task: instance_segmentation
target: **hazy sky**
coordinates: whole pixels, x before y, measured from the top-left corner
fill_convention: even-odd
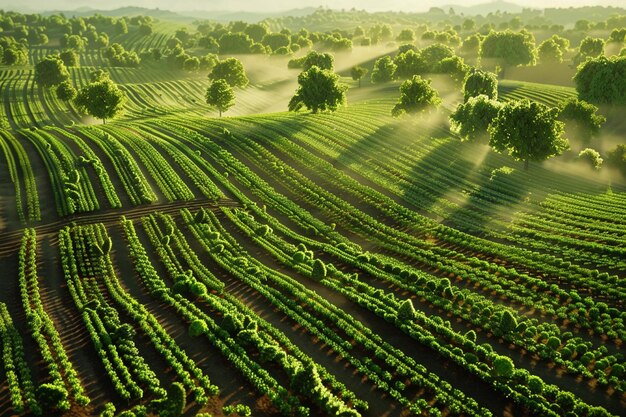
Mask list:
[[[129,5],[172,10],[201,10],[262,11],[277,11],[310,6],[316,7],[321,5],[336,8],[355,8],[375,11],[388,10],[422,11],[430,7],[445,4],[473,5],[490,2],[486,0],[411,0],[304,0],[293,1],[279,0],[169,0],[26,0],[0,0],[0,8],[7,10],[14,9],[23,10],[27,8],[33,11],[62,10],[71,10],[81,7],[89,7],[99,9],[112,9]],[[626,0],[513,0],[512,2],[528,7],[562,7],[588,5],[601,5],[626,6]]]

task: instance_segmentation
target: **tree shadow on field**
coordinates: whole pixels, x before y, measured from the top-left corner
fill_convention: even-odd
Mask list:
[[[290,139],[294,135],[305,129],[309,123],[313,123],[310,120],[310,114],[296,115],[298,116],[285,115],[256,117],[256,116],[234,119],[225,119],[223,126],[229,130],[235,140],[240,135],[266,147],[267,143],[271,144],[276,140],[277,141],[282,138]],[[228,140],[222,140],[226,137],[220,137],[221,144],[228,145]]]
[[[458,156],[459,143],[453,140],[434,139],[430,136],[442,136],[446,134],[438,123],[409,123],[394,120],[381,126],[345,148],[338,157],[336,162],[342,165],[350,166],[355,161],[362,164],[373,164],[372,168],[388,179],[391,184],[399,185],[400,191],[397,197],[429,217],[436,217],[432,210],[443,196],[461,193],[457,185],[470,174],[473,168],[472,163]]]
[[[465,201],[447,217],[444,223],[457,229],[469,232],[480,232],[492,227],[493,220],[510,221],[515,211],[519,211],[524,203],[530,201],[530,195],[543,200],[545,195],[537,190],[533,193],[529,194],[530,186],[525,172],[515,163],[502,165],[498,168],[491,168],[498,166],[502,158],[490,150],[481,167],[477,167],[472,179],[474,190],[466,196]]]

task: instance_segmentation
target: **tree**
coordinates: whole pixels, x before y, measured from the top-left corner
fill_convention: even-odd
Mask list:
[[[575,22],[575,24],[574,29],[578,31],[587,31],[591,28],[589,20],[579,20]]]
[[[81,89],[75,100],[76,105],[81,109],[92,116],[103,120],[104,124],[107,120],[115,117],[123,112],[126,97],[125,93],[116,86],[108,77],[101,76],[100,78],[90,83]]]
[[[97,81],[106,80],[110,79],[108,72],[105,71],[101,69],[93,70],[90,74],[90,82],[93,82],[92,83]]]
[[[603,54],[604,50],[605,42],[602,38],[592,38],[587,36],[580,42],[578,54],[574,58],[574,62],[577,63],[584,62],[588,58],[594,58],[598,57]]]
[[[100,49],[105,48],[109,45],[109,38],[107,34],[105,33],[100,33],[95,42],[95,47]]]
[[[428,64],[420,52],[413,50],[409,50],[403,53],[400,53],[395,57],[393,62],[396,67],[394,73],[393,78],[408,79],[415,75],[426,73],[428,70]]]
[[[541,161],[560,154],[569,147],[567,139],[563,138],[563,123],[556,120],[559,110],[526,99],[519,101],[513,101],[506,104],[501,108],[489,128],[490,138],[490,146],[499,153],[507,151],[514,159],[525,161],[524,169],[528,169],[529,161]]]
[[[437,66],[433,72],[438,73],[448,74],[454,80],[457,85],[463,84],[468,72],[470,68],[464,61],[461,57],[455,55],[451,57],[445,58],[439,62]]]
[[[545,64],[561,63],[563,60],[563,53],[559,45],[555,40],[550,38],[542,42],[537,49],[537,53],[540,63]]]
[[[626,103],[626,68],[626,56],[608,58],[601,56],[597,58],[588,60],[579,66],[574,78],[579,99],[596,104],[621,104]]]
[[[264,46],[269,46],[274,53],[277,50],[282,47],[288,47],[290,44],[290,38],[286,34],[280,33],[267,33],[263,38],[261,42]]]
[[[568,39],[555,34],[553,35],[552,35],[550,39],[554,41],[559,47],[562,50],[560,51],[567,52],[570,46],[570,42]]]
[[[48,56],[36,64],[34,74],[35,80],[40,87],[47,88],[57,85],[69,79],[69,73],[63,62],[56,56]]]
[[[470,97],[466,102],[459,104],[454,112],[450,116],[451,130],[460,135],[462,141],[467,140],[478,140],[488,137],[488,128],[492,121],[497,115],[499,110],[502,105],[500,102],[490,99],[487,95],[481,95],[474,97]]]
[[[400,97],[399,101],[392,110],[392,116],[397,117],[405,113],[417,113],[439,105],[441,100],[436,90],[433,89],[430,84],[431,80],[424,80],[419,75],[415,75],[410,80],[404,81],[400,87]]]
[[[25,50],[16,46],[12,46],[7,48],[5,46],[3,53],[2,61],[4,65],[11,66],[16,65],[14,66],[27,65],[28,63],[28,57]]]
[[[138,33],[142,36],[148,36],[152,34],[153,32],[153,28],[152,24],[148,23],[143,23],[139,26]]]
[[[477,69],[472,69],[466,78],[463,89],[464,91],[464,100],[467,101],[470,97],[474,97],[480,95],[485,95],[490,99],[497,100],[498,84],[497,78],[495,74]]]
[[[224,80],[232,87],[245,87],[248,85],[249,81],[246,75],[243,65],[240,60],[233,58],[228,58],[217,63],[212,70],[208,77],[214,81],[220,79]]]
[[[428,71],[434,72],[435,70],[442,60],[449,58],[454,56],[454,50],[448,46],[440,43],[436,43],[420,50],[420,55],[425,62],[427,63],[428,67]]]
[[[409,29],[404,29],[403,28],[396,38],[396,41],[401,42],[409,42],[411,43],[415,41],[415,33],[413,30]]]
[[[310,51],[305,57],[302,65],[303,71],[308,71],[311,67],[316,66],[323,70],[328,70],[332,71],[334,67],[334,58],[332,54],[328,53],[322,53],[315,51]]]
[[[586,144],[590,141],[593,136],[598,132],[601,126],[607,119],[602,116],[596,115],[598,108],[591,104],[576,98],[571,98],[559,104],[558,109],[559,109],[558,120],[565,122],[566,129],[572,125],[578,137]]]
[[[481,58],[493,58],[503,69],[503,74],[506,67],[522,65],[529,65],[533,64],[535,60],[534,51],[535,50],[534,39],[526,33],[518,33],[509,30],[501,32],[491,31],[483,40],[480,49],[480,54]]]
[[[186,59],[183,64],[183,68],[185,71],[192,72],[198,71],[200,68],[200,62],[199,58],[195,57],[191,57],[187,59]]]
[[[463,21],[462,26],[463,31],[470,31],[474,29],[476,25],[476,22],[472,19],[468,18]]]
[[[79,65],[79,56],[75,51],[71,50],[67,50],[65,51],[64,51],[59,54],[59,58],[62,60],[66,67],[78,67]]]
[[[209,85],[205,96],[207,104],[218,109],[220,118],[222,114],[234,105],[234,100],[235,98],[234,93],[230,85],[224,79],[217,79]]]
[[[606,161],[608,166],[618,169],[626,178],[626,144],[619,144],[612,150],[608,152],[607,159]]]
[[[122,18],[116,21],[114,28],[116,34],[118,34],[123,35],[128,33],[128,29],[126,21]]]
[[[68,102],[76,98],[77,94],[77,90],[73,86],[69,80],[66,80],[58,85],[56,91],[57,97],[63,101]]]
[[[609,36],[608,42],[619,43],[623,43],[626,39],[626,28],[622,28],[618,29],[613,29]]]
[[[372,83],[383,83],[391,81],[395,78],[396,64],[391,60],[390,56],[384,56],[376,60],[371,74],[371,79]]]
[[[86,43],[84,39],[78,35],[71,35],[67,38],[66,43],[66,47],[77,52],[81,52],[85,50]]]
[[[357,65],[357,66],[352,67],[351,72],[351,76],[353,80],[358,81],[358,86],[361,87],[361,79],[368,73],[367,69]]]
[[[461,49],[462,52],[468,54],[476,54],[479,49],[481,40],[481,35],[477,33],[467,36],[462,44]]]
[[[260,42],[265,35],[269,33],[269,29],[265,23],[257,23],[255,24],[250,24],[244,29],[244,33],[248,35],[254,42]]]
[[[416,311],[411,300],[412,299],[405,299],[400,305],[398,309],[397,316],[399,320],[404,321],[409,321],[415,319],[417,315]]]
[[[230,33],[230,32],[222,35],[219,39],[219,54],[246,54],[250,52],[253,41],[249,36],[243,33]]]
[[[329,70],[322,70],[315,65],[307,71],[303,71],[298,77],[298,82],[299,86],[295,94],[289,102],[289,111],[297,111],[304,107],[306,107],[314,113],[320,111],[335,111],[338,106],[346,102],[346,91],[348,87],[346,85],[339,83],[339,76],[335,73]]]

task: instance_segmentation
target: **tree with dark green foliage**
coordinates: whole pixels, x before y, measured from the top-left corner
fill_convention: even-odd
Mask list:
[[[543,41],[539,46],[537,50],[538,59],[541,64],[557,64],[563,62],[563,52],[560,47],[554,39],[550,38]]]
[[[219,54],[245,54],[250,53],[251,48],[254,42],[249,36],[244,33],[230,33],[230,32],[222,35],[219,39]]]
[[[334,58],[332,54],[328,53],[314,51],[310,51],[304,58],[302,67],[304,71],[308,71],[311,67],[316,66],[323,70],[328,70],[333,71],[334,67]]]
[[[481,59],[490,58],[495,60],[502,68],[501,76],[503,76],[507,67],[523,65],[532,65],[535,61],[535,57],[534,53],[535,49],[534,39],[527,33],[515,32],[508,30],[501,32],[491,31],[482,41],[480,49],[480,55]]]
[[[437,67],[442,60],[449,58],[454,56],[454,50],[450,47],[441,43],[436,43],[419,50],[420,55],[425,61],[428,65],[428,71],[434,72]]]
[[[62,60],[66,67],[78,67],[79,65],[79,56],[75,51],[71,50],[67,50],[65,51],[64,51],[59,54],[59,58]]]
[[[468,73],[463,87],[464,101],[467,101],[470,97],[474,97],[480,95],[485,95],[490,99],[497,100],[498,96],[498,85],[497,76],[493,73],[474,68]]]
[[[393,108],[391,113],[395,118],[405,113],[412,114],[428,110],[439,105],[442,102],[436,90],[431,87],[431,80],[422,79],[419,75],[415,75],[410,80],[404,81],[400,87],[400,97],[399,101]]]
[[[422,56],[420,52],[413,50],[409,50],[403,53],[400,53],[395,57],[393,62],[396,67],[393,76],[395,78],[408,79],[416,75],[426,73],[428,70],[429,66],[425,59]]]
[[[397,318],[402,321],[408,321],[416,319],[417,314],[412,302],[411,299],[406,299],[399,306],[397,314]]]
[[[269,33],[269,28],[265,23],[261,22],[261,23],[250,24],[244,29],[244,33],[248,35],[254,42],[261,42],[264,36]]]
[[[235,96],[233,91],[229,84],[224,79],[218,79],[210,84],[208,88],[205,96],[207,104],[218,109],[220,118],[222,114],[234,105]]]
[[[57,86],[56,92],[58,99],[65,102],[69,102],[75,99],[77,95],[77,91],[68,79]]]
[[[127,34],[128,32],[128,27],[125,19],[121,18],[120,17],[115,23],[114,29],[116,34],[123,35]]]
[[[187,59],[186,59],[183,64],[183,70],[187,71],[188,72],[195,72],[199,70],[200,68],[200,61],[198,57],[191,57]]]
[[[626,144],[619,144],[612,150],[608,152],[606,162],[608,166],[618,169],[625,178],[626,176]]]
[[[60,84],[69,79],[69,73],[63,62],[56,56],[49,56],[38,62],[35,66],[34,74],[35,80],[40,87],[49,88]]]
[[[539,103],[526,99],[519,101],[512,101],[502,106],[489,128],[490,136],[490,146],[499,153],[508,152],[514,159],[524,161],[524,169],[528,169],[529,161],[541,161],[560,154],[568,148],[568,141],[563,136],[563,123],[556,120],[558,113],[557,108],[551,108]]]
[[[288,47],[290,44],[290,37],[285,34],[281,33],[267,33],[260,42],[265,46],[270,47],[273,52],[275,52],[282,47]]]
[[[418,48],[413,44],[403,44],[398,47],[398,50],[396,56],[397,56],[406,52],[410,50],[416,51],[417,53]]]
[[[351,72],[351,76],[353,80],[358,81],[358,86],[361,87],[361,79],[368,74],[368,70],[365,68],[357,65],[357,66],[352,67]]]
[[[384,83],[392,81],[395,77],[396,68],[396,64],[392,61],[390,56],[384,56],[376,60],[371,74],[371,79],[372,83]]]
[[[311,277],[315,280],[320,281],[327,276],[327,270],[325,264],[319,259],[315,259],[314,263],[313,264],[312,273]]]
[[[105,80],[109,80],[110,78],[109,73],[101,69],[96,69],[90,73],[90,82],[93,82]]]
[[[12,47],[4,48],[2,60],[2,64],[9,66],[19,66],[28,64],[28,57],[27,53],[24,49],[19,47],[15,45],[10,46]]]
[[[471,141],[485,139],[485,143],[489,138],[488,128],[492,121],[497,115],[502,104],[482,94],[475,97],[470,97],[466,102],[459,104],[455,110],[449,117],[452,131],[460,135],[462,141],[469,140]]]
[[[241,61],[235,58],[228,58],[218,62],[213,68],[208,77],[210,80],[215,81],[221,79],[225,80],[231,87],[245,87],[248,85],[249,81],[246,75],[245,70]]]
[[[606,121],[606,117],[596,114],[598,108],[591,104],[576,98],[571,98],[559,104],[558,109],[559,109],[558,120],[564,121],[566,129],[574,128],[577,137],[581,139],[584,144],[588,144],[592,137],[598,133],[602,124]]]
[[[85,41],[81,36],[77,35],[72,35],[68,36],[65,42],[65,47],[68,49],[78,52],[82,52],[84,51],[86,46]]]
[[[457,85],[463,84],[469,70],[470,70],[470,66],[466,65],[462,57],[456,56],[449,57],[442,59],[434,69],[434,73],[439,73],[448,74]]]
[[[574,78],[579,99],[596,104],[622,104],[626,103],[626,56],[608,58],[601,56],[597,58],[588,60],[579,66]]]
[[[598,57],[602,55],[604,51],[605,41],[600,38],[594,38],[587,36],[580,42],[579,49],[577,55],[573,59],[574,63],[580,63],[584,61],[589,58],[594,58]]]
[[[411,42],[411,43],[415,41],[415,32],[411,29],[403,29],[398,35],[396,38],[396,41],[401,42]]]
[[[480,34],[476,33],[466,37],[461,46],[461,52],[465,54],[472,55],[477,55],[482,37]]]
[[[315,65],[307,71],[303,71],[298,77],[298,82],[299,86],[295,94],[290,101],[288,107],[290,111],[297,111],[304,107],[308,108],[313,113],[320,111],[335,111],[338,106],[346,103],[346,95],[347,85],[340,83],[338,75],[330,70],[322,70]]]
[[[619,29],[615,28],[617,29],[613,29],[609,36],[608,42],[615,43],[624,43],[626,39],[626,28],[621,28]]]
[[[106,76],[99,76],[102,77],[88,84],[80,90],[74,102],[80,109],[96,118],[102,119],[104,124],[109,119],[116,117],[123,112],[126,99],[126,94],[115,85],[115,83]]]

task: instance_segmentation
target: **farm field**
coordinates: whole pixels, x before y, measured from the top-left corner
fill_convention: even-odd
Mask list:
[[[84,18],[45,17],[0,11],[0,48],[20,51],[17,30],[47,25],[48,44],[27,46],[21,65],[0,64],[0,344],[0,416],[336,416],[347,417],[462,416],[622,416],[626,414],[626,179],[618,155],[626,137],[623,101],[593,108],[606,119],[593,137],[585,139],[582,128],[554,116],[582,93],[570,76],[546,83],[528,73],[548,70],[541,62],[504,70],[475,62],[477,53],[461,47],[477,29],[460,29],[464,43],[445,47],[425,37],[361,44],[355,28],[324,38],[327,23],[353,19],[369,33],[391,20],[395,36],[418,23],[442,29],[432,15],[319,11],[305,17],[270,18],[265,25],[269,34],[288,28],[291,37],[289,54],[209,52],[214,33],[224,49],[226,33],[244,33],[252,24],[121,16]],[[505,153],[493,146],[497,120],[518,102],[543,107],[559,135],[569,138],[567,146],[542,158],[516,156],[512,146]],[[403,61],[433,46],[453,54],[458,69],[423,71],[437,97],[430,110],[408,108],[397,118],[404,87],[421,76],[401,76]],[[80,92],[75,99],[60,98],[60,86],[44,87],[40,61],[66,67],[58,56],[73,42],[60,35],[66,19],[71,31],[105,33],[125,51],[88,47],[75,52],[80,62],[67,66],[64,80]],[[294,105],[293,93],[317,72],[345,85],[347,102],[313,109],[302,92],[305,111]],[[209,90],[238,71],[232,68],[220,79],[215,68],[235,57],[250,82],[226,87],[235,103],[206,103]],[[101,115],[80,99],[95,84],[118,90],[124,112]],[[483,99],[496,113],[482,117],[483,137],[455,128],[453,115]],[[476,72],[494,80],[492,96],[464,97]],[[293,61],[324,47],[331,51],[331,70]],[[613,20],[626,27],[626,10],[621,9],[603,26],[587,32],[606,38]],[[386,55],[398,62],[397,77],[376,81]],[[563,58],[574,61],[580,33],[557,31],[573,39]],[[579,153],[590,146],[597,150],[600,167],[591,167]],[[608,42],[605,61],[626,63]],[[549,38],[545,28],[535,28],[537,39]],[[369,75],[353,76],[356,65],[365,68]],[[188,54],[184,61],[172,51],[178,47]],[[349,51],[335,44],[350,38]],[[128,32],[114,34],[122,21]],[[533,124],[523,135],[538,135]]]

